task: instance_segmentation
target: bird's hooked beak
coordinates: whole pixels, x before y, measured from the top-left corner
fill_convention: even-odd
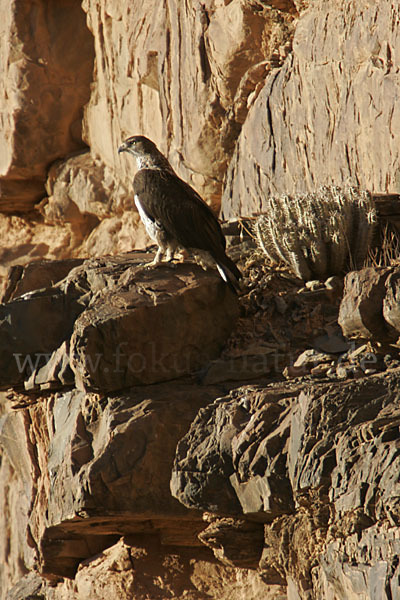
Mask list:
[[[128,147],[126,143],[124,142],[119,146],[118,150],[118,154],[125,151],[128,151]]]

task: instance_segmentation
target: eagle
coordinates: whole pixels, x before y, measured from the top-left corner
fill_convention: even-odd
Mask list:
[[[196,191],[176,174],[167,159],[150,139],[140,135],[128,137],[118,148],[118,153],[127,152],[135,158],[138,170],[133,181],[134,201],[142,221],[150,238],[156,242],[158,248],[155,258],[148,266],[160,264],[165,254],[166,261],[171,262],[177,249],[182,247],[195,257],[203,267],[215,264],[222,278],[234,291],[238,291],[241,274],[234,262],[225,253],[226,241],[220,225],[213,212]]]

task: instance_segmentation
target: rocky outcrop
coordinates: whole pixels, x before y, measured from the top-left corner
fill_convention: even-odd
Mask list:
[[[339,322],[345,336],[370,340],[383,343],[395,342],[400,336],[400,328],[398,299],[399,271],[398,267],[391,267],[375,269],[370,267],[362,270],[348,273],[345,279],[344,295],[341,303],[339,315]]]
[[[30,485],[24,494],[31,503],[24,523],[20,523],[21,530],[28,527],[33,538],[31,545],[25,540],[19,551],[21,555],[32,553],[32,542],[36,551],[35,561],[42,574],[55,581],[61,577],[73,577],[79,563],[115,543],[122,534],[155,535],[167,546],[198,546],[197,533],[202,527],[201,514],[191,515],[167,494],[171,464],[176,444],[200,406],[212,397],[210,390],[198,389],[197,399],[190,388],[190,403],[188,403],[189,386],[182,384],[175,387],[174,398],[170,397],[171,388],[162,385],[149,389],[131,389],[127,394],[103,398],[74,391],[44,400],[23,413],[11,413],[3,420],[1,434],[2,444],[7,450],[7,457],[17,476]],[[27,479],[26,465],[34,468],[35,476]],[[18,431],[19,457],[15,437]]]
[[[244,3],[239,0],[224,3],[214,0],[204,3],[148,2],[138,10],[133,11],[129,3],[107,2],[103,0],[85,0],[82,5],[88,16],[88,25],[94,36],[96,52],[96,80],[85,115],[85,134],[93,154],[99,156],[129,184],[133,167],[131,162],[117,156],[116,149],[121,139],[131,133],[145,133],[157,143],[181,176],[187,180],[214,206],[219,207],[223,176],[238,130],[248,111],[247,101],[269,69],[268,61],[277,48],[287,42],[291,31],[293,6],[288,6],[289,12],[276,13],[257,3]]]
[[[400,32],[399,23],[399,7],[390,2],[368,4],[362,7],[358,3],[341,1],[332,4],[321,1],[307,3],[309,9],[302,13],[296,25],[292,46],[293,50],[281,68],[275,69],[267,75],[261,91],[250,108],[240,133],[227,173],[222,202],[222,210],[225,217],[250,215],[264,210],[264,199],[269,195],[315,190],[321,185],[352,184],[373,192],[398,192],[399,132],[395,126],[398,103],[397,51]]]
[[[83,147],[82,136],[82,108],[89,98],[94,56],[93,39],[85,24],[85,16],[79,4],[73,0],[66,0],[52,4],[39,0],[33,3],[2,3],[2,57],[2,73],[0,94],[4,121],[1,130],[1,148],[0,179],[1,183],[0,210],[7,213],[28,212],[45,194],[44,186],[48,166],[55,160]]]
[[[250,598],[369,597],[397,589],[398,520],[397,452],[399,365],[394,361],[372,370],[352,368],[344,380],[337,371],[317,368],[327,360],[329,366],[336,355],[339,363],[360,356],[363,349],[347,351],[348,345],[335,334],[330,337],[329,353],[306,351],[296,361],[288,381],[279,376],[283,355],[273,371],[259,370],[252,374],[255,383],[243,385],[229,370],[212,384],[205,376],[238,318],[238,299],[216,274],[187,263],[148,269],[141,264],[150,254],[136,252],[122,257],[82,261],[40,262],[22,270],[8,285],[9,302],[2,304],[2,383],[13,388],[1,393],[0,441],[3,453],[0,468],[1,502],[1,577],[8,600],[36,597],[63,599],[103,598],[112,593],[122,597],[187,598]],[[125,359],[145,355],[149,344],[156,352],[168,350],[161,362],[169,368],[153,368],[151,361],[133,375]],[[218,361],[236,365],[237,345],[247,325],[244,316]],[[374,300],[368,291],[372,281],[379,281],[382,271],[359,271],[357,297]],[[396,270],[385,269],[388,299],[395,288]],[[250,336],[249,345],[240,351],[243,357],[255,357],[255,338]],[[318,289],[305,295],[303,312],[312,299],[331,292]],[[42,290],[31,289],[37,281],[45,285],[46,281],[61,280]],[[268,306],[258,319],[278,319]],[[280,377],[276,383],[260,382],[266,374]],[[291,302],[292,291],[287,291],[278,309]],[[346,305],[351,273],[347,278],[342,308]],[[239,300],[249,314],[249,297]],[[119,343],[124,349],[114,361]],[[264,357],[271,351],[264,340]]]
[[[151,259],[147,238],[134,206],[130,187],[135,165],[115,151],[125,136],[140,132],[152,138],[183,177],[225,218],[248,217],[265,210],[267,196],[314,191],[322,185],[357,186],[374,194],[391,192],[390,202],[377,202],[377,211],[398,230],[399,130],[397,125],[399,8],[394,2],[365,3],[315,0],[238,0],[174,1],[75,0],[16,2],[0,0],[2,41],[0,211],[0,278],[2,282],[0,316],[0,593],[2,599],[94,600],[107,598],[223,600],[397,597],[399,587],[398,426],[399,368],[398,269],[394,266],[354,271],[342,279],[300,283],[280,268],[271,271],[258,256],[250,238],[242,239],[250,221],[231,224],[230,252],[244,271],[244,294],[237,299],[216,274],[188,263],[148,271],[138,264]]]
[[[399,548],[397,432],[399,419],[398,384],[399,372],[395,371],[388,377],[378,377],[341,385],[311,384],[271,385],[264,388],[240,388],[200,410],[188,433],[178,444],[171,483],[172,492],[185,506],[214,513],[211,525],[199,536],[225,564],[256,567],[267,582],[273,583],[292,582],[289,598],[321,597],[386,597],[386,588],[398,589],[397,553]]]
[[[68,581],[49,588],[39,577],[30,575],[24,578],[8,595],[8,600],[18,600],[35,597],[50,600],[85,600],[89,597],[94,598],[151,598],[155,600],[164,600],[168,598],[176,600],[205,600],[213,592],[218,600],[241,600],[245,594],[246,598],[255,597],[270,600],[287,600],[283,587],[266,585],[259,575],[250,570],[242,570],[238,579],[236,570],[213,561],[206,550],[196,549],[197,560],[193,561],[191,549],[179,548],[179,555],[176,548],[165,548],[155,540],[142,544],[140,537],[127,536],[94,558],[81,563],[73,583]]]
[[[2,364],[0,387],[24,383],[25,389],[53,389],[68,382],[83,390],[108,392],[122,389],[137,384],[148,384],[171,379],[199,370],[219,354],[239,314],[237,298],[215,271],[207,272],[195,265],[175,264],[148,270],[146,264],[153,256],[143,252],[136,252],[129,256],[89,260],[76,267],[55,286],[25,293],[16,298],[18,286],[23,289],[30,285],[24,281],[32,278],[32,266],[26,268],[12,290],[10,285],[6,294],[14,296],[14,300],[0,306],[0,353]],[[73,261],[60,261],[54,265],[47,263],[50,272],[62,272],[67,266],[72,267]],[[38,263],[35,272],[45,265]]]
[[[272,10],[261,3],[247,4],[237,0],[225,4],[218,1],[191,4],[147,2],[133,10],[129,3],[100,0],[85,0],[81,4],[65,0],[52,10],[41,0],[35,3],[35,8],[10,8],[3,0],[8,18],[4,23],[4,39],[9,39],[15,29],[19,43],[6,64],[4,81],[25,81],[24,85],[3,84],[4,115],[9,115],[3,131],[6,153],[2,182],[2,211],[25,213],[35,207],[34,213],[23,215],[18,228],[9,216],[0,216],[0,231],[6,233],[3,265],[24,264],[35,258],[62,259],[72,256],[95,256],[106,253],[116,253],[142,247],[148,240],[139,224],[130,193],[134,164],[117,154],[117,147],[128,134],[143,133],[152,138],[167,156],[178,173],[186,179],[218,210],[226,167],[231,157],[236,137],[246,117],[249,105],[260,90],[271,63],[280,65],[288,52],[295,15],[293,2],[272,3]],[[80,156],[69,156],[85,146],[90,150]],[[73,38],[75,51],[65,51]],[[25,129],[33,133],[31,139],[25,135]],[[34,28],[25,26],[30,18]],[[7,275],[0,267],[0,277]]]
[[[282,1],[267,2],[217,1],[189,4],[147,2],[132,11],[129,3],[99,0],[84,0],[81,5],[65,0],[52,9],[38,0],[30,29],[24,25],[29,20],[31,8],[5,6],[6,19],[3,23],[5,40],[15,33],[19,42],[4,64],[4,165],[2,173],[2,212],[0,226],[6,250],[2,253],[3,265],[22,264],[36,258],[58,259],[120,252],[142,247],[146,238],[133,209],[130,187],[135,164],[115,152],[122,138],[131,133],[143,133],[154,139],[179,174],[185,178],[218,210],[221,204],[224,217],[251,215],[264,209],[264,197],[269,194],[314,190],[323,184],[346,185],[350,183],[375,192],[397,192],[398,134],[396,127],[396,72],[397,8],[387,1],[360,9],[356,2],[335,4]],[[17,228],[8,213],[25,213],[35,207],[35,212],[21,215]],[[72,36],[76,52],[63,52]],[[69,156],[87,145],[88,151],[81,157]],[[32,132],[32,138],[26,138],[25,129]]]
[[[40,262],[20,269],[7,286],[8,302],[1,305],[0,334],[1,388],[13,387],[15,392],[2,394],[1,444],[4,451],[0,471],[4,497],[2,501],[3,536],[1,581],[18,581],[25,569],[35,569],[55,583],[65,577],[73,577],[79,564],[118,541],[121,535],[134,535],[137,544],[146,535],[154,536],[165,546],[201,546],[197,536],[203,525],[200,513],[191,513],[169,495],[169,477],[176,445],[198,410],[218,393],[216,387],[197,385],[191,376],[219,354],[238,316],[238,299],[216,272],[206,271],[190,263],[147,269],[146,264],[153,256],[143,252],[121,257],[84,261]],[[29,594],[38,581],[31,577],[19,583],[11,595]],[[37,291],[35,284],[52,284],[54,279],[60,282]],[[15,509],[22,515],[17,522],[11,515]],[[179,377],[180,381],[171,385],[162,382]],[[10,412],[8,400],[20,410]]]

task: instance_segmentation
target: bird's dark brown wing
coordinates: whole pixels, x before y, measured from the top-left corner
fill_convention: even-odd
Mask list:
[[[134,179],[134,192],[138,197],[142,208],[150,218],[160,223],[167,233],[185,248],[194,248],[208,251],[217,259],[225,254],[225,240],[218,221],[208,206],[200,197],[197,192],[172,172],[155,169],[140,169]]]

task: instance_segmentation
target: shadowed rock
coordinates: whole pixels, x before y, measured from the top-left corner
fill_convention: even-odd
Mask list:
[[[358,594],[373,598],[374,574],[380,571],[376,584],[381,594],[387,585],[394,586],[396,581],[396,528],[400,522],[397,476],[399,465],[397,436],[400,413],[398,371],[389,376],[372,377],[366,380],[332,385],[271,384],[265,388],[245,386],[201,409],[187,434],[178,444],[171,481],[171,491],[185,506],[213,512],[212,524],[199,535],[220,560],[228,564],[257,566],[268,582],[277,584],[286,579],[299,591],[299,598],[307,597],[306,591],[312,589],[310,570],[317,560],[322,590],[321,597],[345,581],[349,581]],[[257,546],[258,532],[256,521],[264,523],[264,544],[262,549]],[[351,541],[354,530],[362,536],[365,553],[362,558],[356,541]],[[371,553],[378,544],[387,561],[385,568]],[[375,541],[380,532],[388,530],[388,538]],[[362,583],[356,578],[360,568],[366,574]],[[343,569],[343,560],[337,553],[341,549],[349,568]],[[243,539],[251,540],[248,553],[243,548]],[[336,542],[327,542],[328,532],[336,538]]]
[[[138,384],[145,384],[168,380],[196,371],[218,356],[234,325],[239,313],[237,298],[214,271],[205,271],[196,265],[188,263],[149,269],[141,267],[141,262],[148,260],[148,254],[137,252],[127,256],[90,260],[74,268],[76,263],[71,262],[69,275],[57,285],[47,289],[30,292],[6,304],[0,305],[0,358],[1,368],[0,383],[3,387],[24,383],[26,390],[55,388],[75,382],[79,389],[106,391],[117,390]],[[48,264],[51,273],[52,262]]]
[[[90,283],[92,292],[98,294],[92,301],[89,307],[76,321],[71,341],[71,364],[79,389],[110,391],[142,383],[147,384],[172,379],[192,372],[199,369],[218,356],[234,325],[239,313],[237,299],[225,283],[219,282],[214,271],[205,271],[193,264],[179,264],[174,268],[163,266],[149,270],[133,265],[122,272],[120,264],[110,260],[108,264],[100,264],[84,275]],[[104,289],[100,289],[103,279],[105,283]],[[83,277],[82,269],[76,276]]]
[[[400,336],[400,324],[397,318],[398,309],[396,301],[396,290],[399,271],[398,267],[389,268],[376,268],[369,267],[358,271],[352,271],[346,276],[342,302],[341,302],[338,321],[345,336],[350,337],[368,339],[383,342],[393,342]]]

